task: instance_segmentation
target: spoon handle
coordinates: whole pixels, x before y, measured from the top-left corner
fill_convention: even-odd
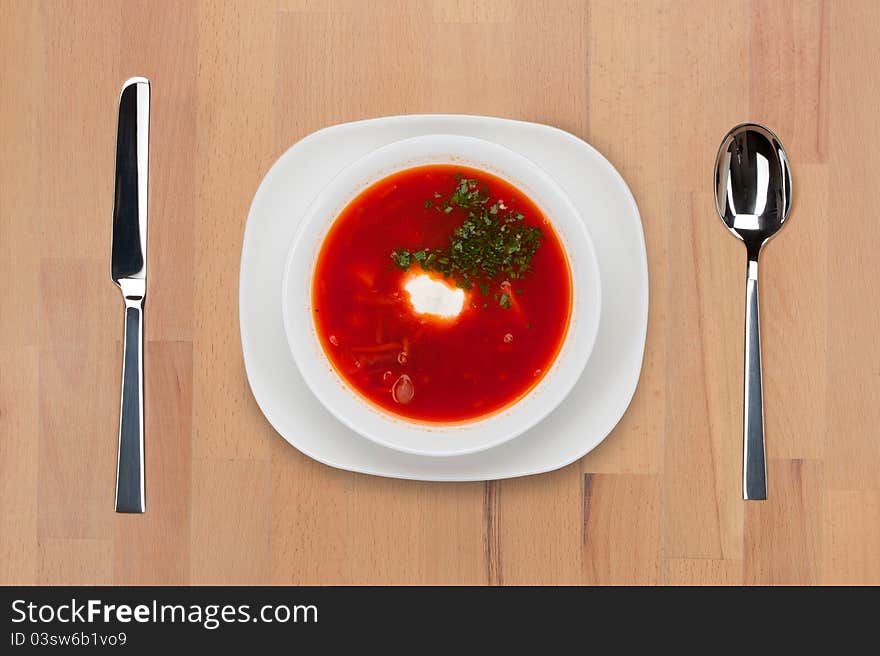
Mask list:
[[[743,499],[748,500],[765,500],[767,496],[763,409],[763,395],[758,294],[758,266],[757,257],[748,261],[746,289],[744,397],[743,484]]]

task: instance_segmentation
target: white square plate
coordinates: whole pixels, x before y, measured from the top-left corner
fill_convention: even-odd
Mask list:
[[[285,152],[266,174],[252,202],[245,231],[240,274],[240,325],[245,365],[250,385],[261,410],[279,434],[300,451],[324,464],[348,470],[389,477],[428,480],[459,481],[499,479],[545,472],[567,465],[595,448],[615,426],[628,406],[639,379],[646,336],[648,309],[647,259],[639,213],[629,188],[611,164],[588,144],[566,132],[545,125],[485,117],[458,115],[416,115],[380,118],[332,126],[309,135]],[[583,375],[566,400],[546,419],[513,441],[479,453],[452,457],[428,457],[395,452],[365,439],[342,425],[311,395],[299,373],[288,348],[282,324],[280,299],[282,272],[289,244],[307,207],[322,188],[349,163],[379,147],[397,140],[434,133],[461,134],[497,142],[531,159],[557,180],[581,212],[596,248],[601,274],[603,304],[597,341]]]

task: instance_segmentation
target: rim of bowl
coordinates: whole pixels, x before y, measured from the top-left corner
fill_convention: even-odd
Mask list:
[[[410,454],[434,457],[450,457],[481,452],[514,439],[539,423],[559,406],[579,380],[595,346],[601,310],[601,288],[598,261],[592,240],[579,211],[559,184],[544,170],[528,158],[502,145],[475,137],[447,134],[431,134],[403,139],[381,146],[359,158],[340,170],[310,203],[291,241],[284,267],[281,294],[283,326],[290,351],[309,390],[334,417],[354,432],[386,448]],[[330,229],[345,208],[365,190],[390,175],[405,170],[434,164],[455,164],[487,172],[508,181],[538,206],[552,224],[568,260],[572,290],[571,309],[566,334],[548,370],[537,384],[513,402],[493,413],[456,423],[428,423],[394,414],[365,399],[333,366],[320,343],[311,313],[311,285],[318,254]],[[523,415],[507,429],[479,443],[436,451],[387,439],[380,429],[401,429],[409,433],[434,433],[446,445],[458,435],[489,431],[505,417],[517,414]],[[299,257],[308,257],[306,289],[308,331],[296,330],[291,314],[291,268]],[[548,211],[533,186],[492,160],[502,159],[525,171],[541,187],[563,205],[573,224],[562,227],[556,214]],[[361,414],[354,417],[325,396],[318,378],[342,392],[343,397],[352,399]],[[577,352],[571,352],[576,329],[585,325],[587,331]],[[585,256],[575,260],[571,241],[572,233],[582,239],[581,251]],[[578,296],[592,291],[593,302],[586,317]],[[316,222],[320,223],[314,243],[303,243],[309,228],[314,229]],[[378,417],[381,423],[374,428],[365,425],[364,416]],[[485,158],[461,153],[470,150],[490,151],[491,155]],[[559,373],[564,359],[569,380],[560,384]],[[316,361],[306,363],[300,347],[314,353]],[[583,272],[583,279],[579,281],[576,272]],[[307,245],[310,252],[299,252]],[[528,408],[542,400],[542,404]]]

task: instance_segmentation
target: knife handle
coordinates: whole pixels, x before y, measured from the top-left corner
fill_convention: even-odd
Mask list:
[[[115,508],[118,513],[143,513],[145,509],[144,448],[143,346],[143,299],[126,299],[121,396],[117,475]]]

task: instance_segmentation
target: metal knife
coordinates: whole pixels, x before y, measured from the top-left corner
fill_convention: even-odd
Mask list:
[[[125,315],[115,510],[121,513],[143,513],[145,509],[143,357],[143,317],[147,272],[148,164],[150,97],[150,83],[146,78],[134,77],[123,83],[119,101],[112,245],[111,252],[111,279],[120,287],[124,301]]]

